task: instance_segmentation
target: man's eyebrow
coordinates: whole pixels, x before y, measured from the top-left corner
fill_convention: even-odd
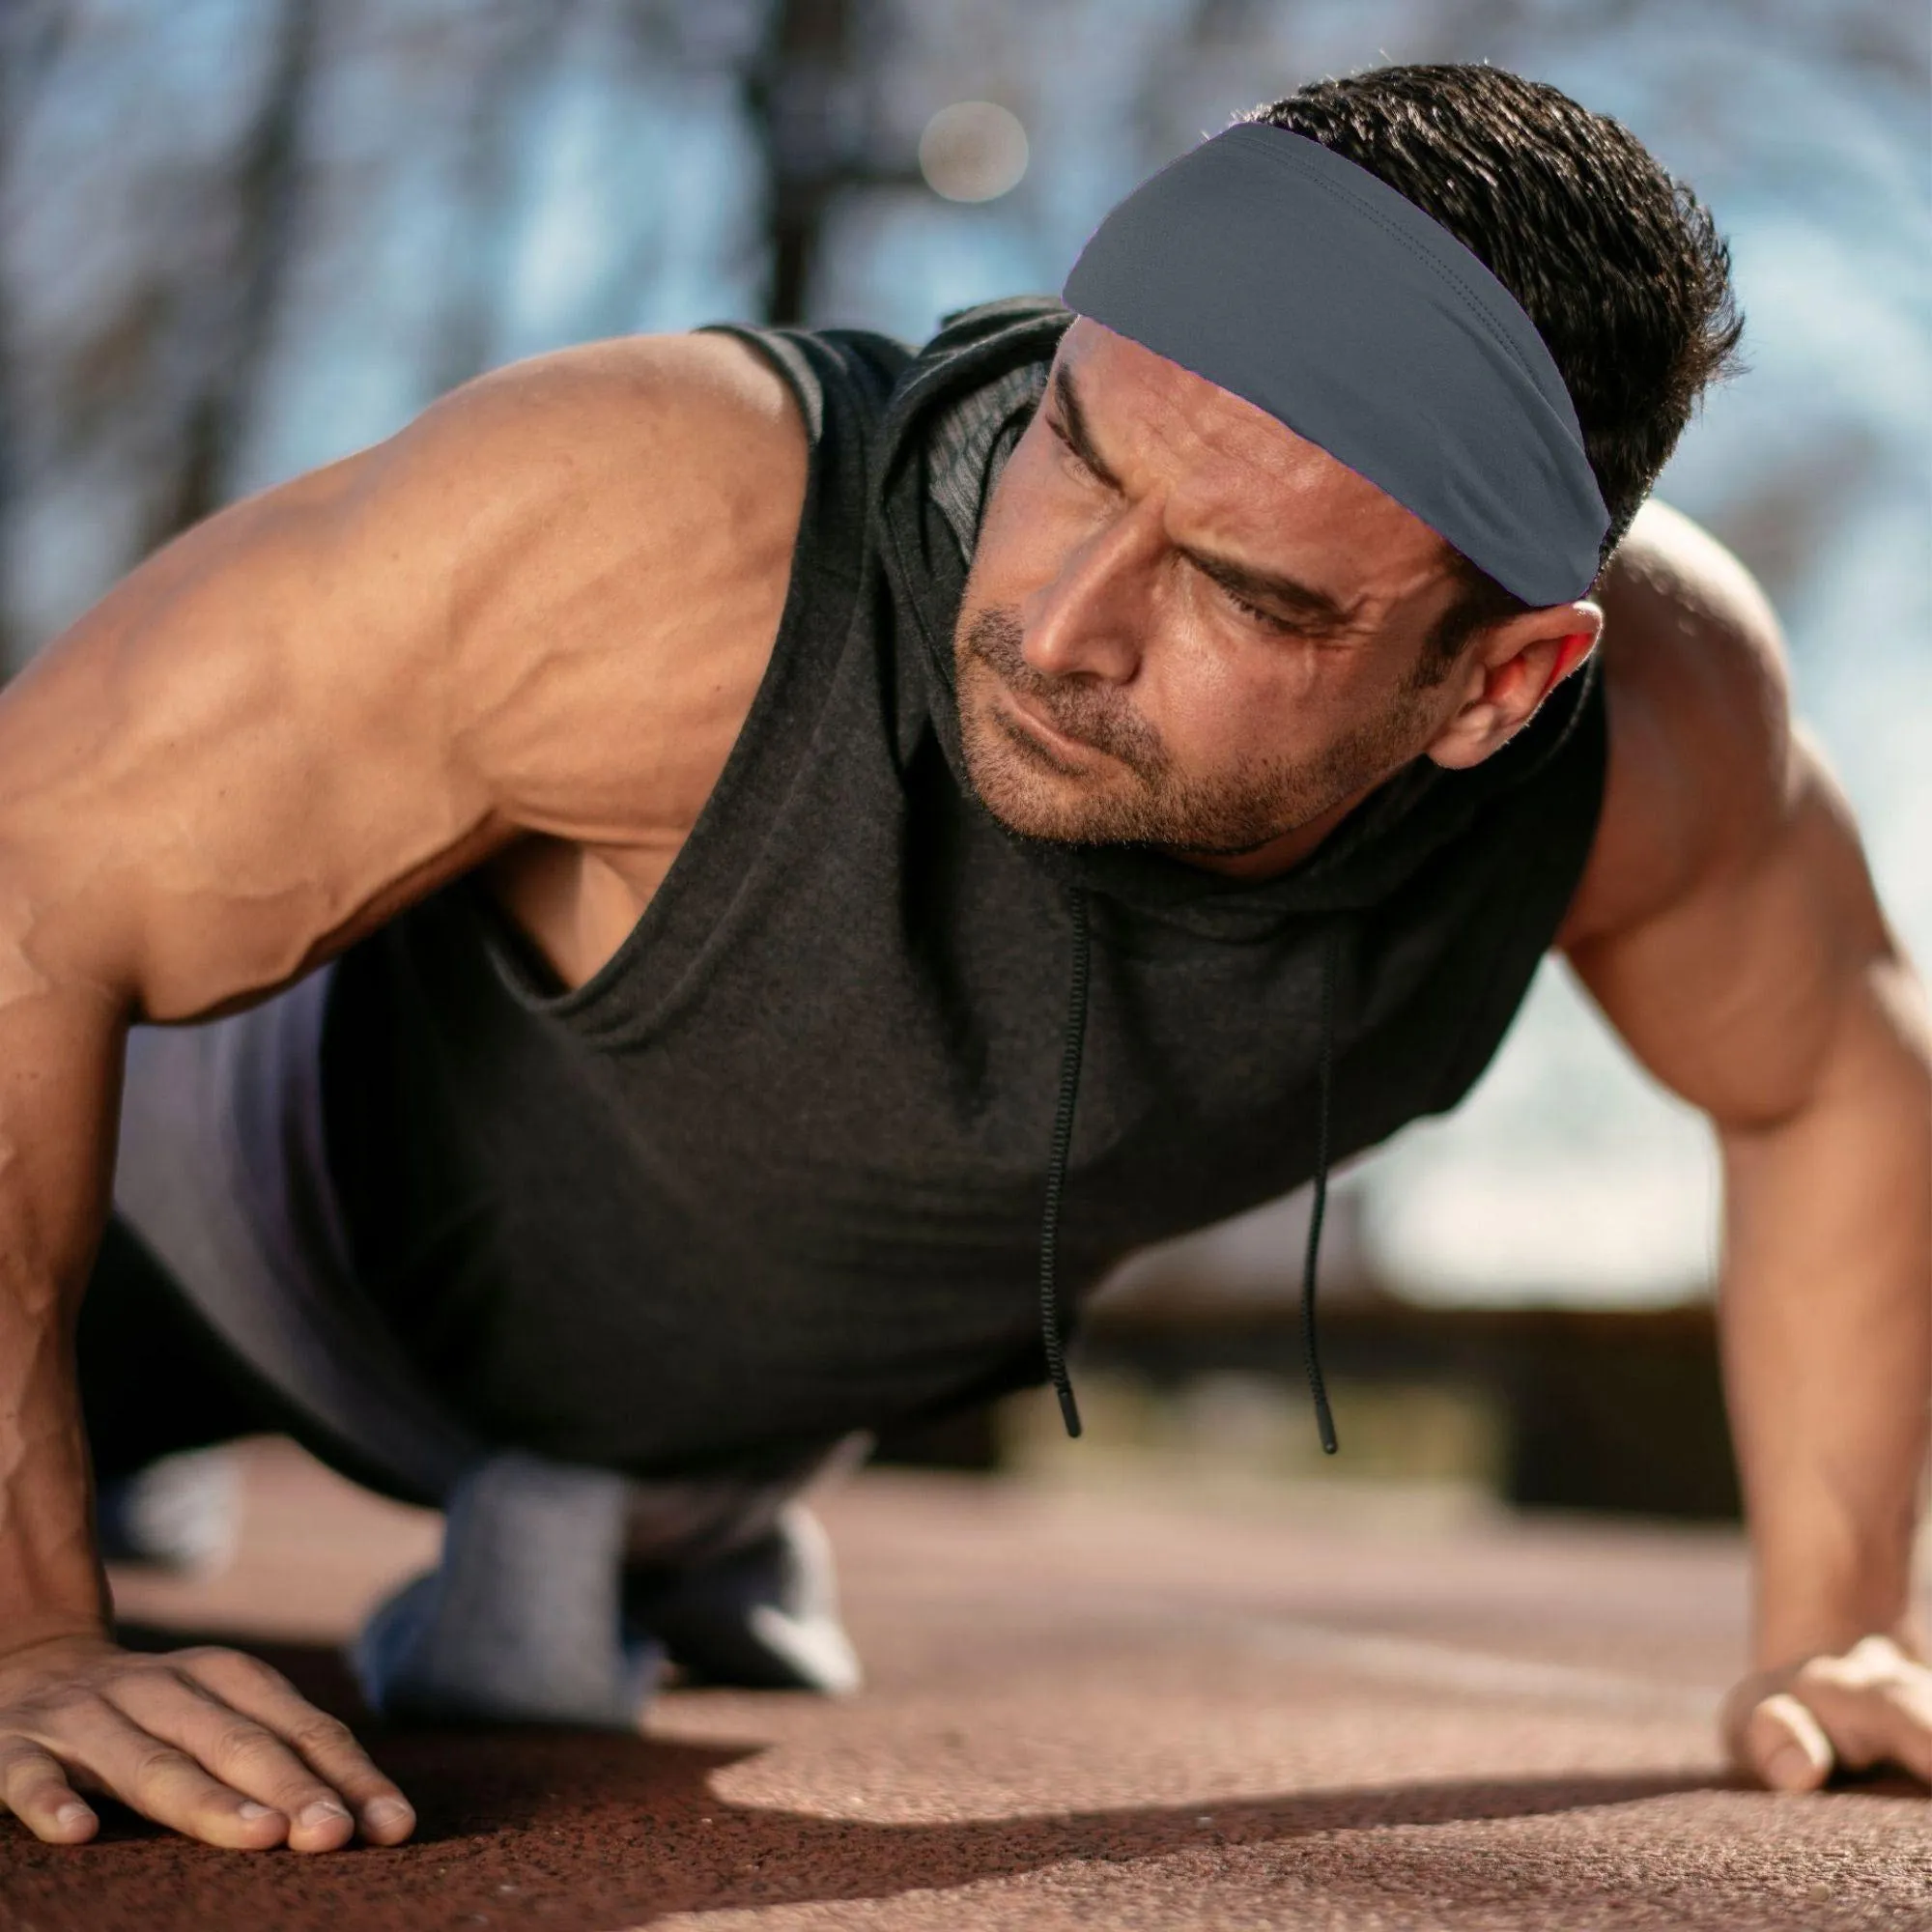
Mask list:
[[[1286,575],[1260,569],[1181,545],[1178,552],[1208,578],[1234,594],[1255,604],[1273,607],[1310,630],[1344,633],[1352,623],[1353,607],[1345,607],[1329,594]],[[1102,483],[1118,491],[1122,486],[1094,446],[1091,426],[1067,369],[1056,366],[1050,385],[1061,419],[1057,426],[1080,462]]]
[[[1089,422],[1068,372],[1064,366],[1056,366],[1050,386],[1061,416],[1060,430],[1078,459],[1102,483],[1118,491],[1122,488],[1119,478],[1099,454],[1094,441]]]

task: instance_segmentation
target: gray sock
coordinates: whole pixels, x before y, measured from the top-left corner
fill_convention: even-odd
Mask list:
[[[773,1486],[701,1479],[636,1485],[616,1474],[513,1452],[490,1459],[461,1480],[449,1498],[441,1564],[399,1589],[372,1613],[347,1652],[367,1702],[387,1716],[637,1728],[668,1655],[712,1682],[840,1692],[857,1687],[860,1665],[838,1617],[830,1545],[812,1514]],[[663,1540],[639,1539],[639,1494]]]

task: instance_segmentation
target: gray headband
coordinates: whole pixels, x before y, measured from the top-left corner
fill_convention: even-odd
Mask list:
[[[1107,215],[1074,265],[1062,295],[1067,306],[1256,405],[1375,484],[1532,607],[1581,597],[1595,578],[1609,519],[1586,456],[1574,406],[1548,351],[1526,313],[1482,262],[1444,228],[1378,178],[1308,138],[1264,124],[1239,124],[1191,150],[1140,186]]]

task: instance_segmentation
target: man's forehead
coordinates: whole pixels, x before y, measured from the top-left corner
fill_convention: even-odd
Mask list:
[[[1365,594],[1377,602],[1440,576],[1445,547],[1435,531],[1372,482],[1256,405],[1085,317],[1077,317],[1061,343],[1052,373],[1056,393],[1072,396],[1103,452],[1171,490],[1190,519],[1207,522],[1259,564],[1326,562],[1326,587],[1346,602]]]

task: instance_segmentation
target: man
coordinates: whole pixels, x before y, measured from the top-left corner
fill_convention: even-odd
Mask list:
[[[1786,1789],[1885,1759],[1932,1778],[1932,1682],[1909,1599],[1932,1368],[1932,1062],[1919,994],[1881,918],[1839,794],[1789,721],[1776,618],[1734,558],[1645,492],[1739,333],[1709,219],[1625,131],[1547,88],[1485,68],[1417,67],[1320,83],[1199,149],[1109,218],[1057,305],[1002,303],[956,318],[918,357],[865,334],[717,333],[593,346],[479,381],[385,443],[229,510],[151,559],[30,668],[0,701],[1,1142],[0,1795],[43,1838],[88,1838],[92,1787],[214,1845],[317,1850],[408,1835],[411,1810],[347,1734],[254,1661],[217,1649],[134,1659],[112,1645],[88,1528],[89,1435],[102,1473],[273,1419],[372,1483],[450,1505],[450,1553],[364,1633],[364,1681],[398,1708],[621,1714],[666,1652],[738,1681],[849,1682],[791,1493],[849,1433],[1052,1377],[1074,1427],[1062,1308],[1125,1249],[1278,1194],[1468,1089],[1548,945],[1560,945],[1635,1052],[1717,1122],[1728,1182],[1723,1352],[1755,1554],[1754,1666],[1724,1714],[1740,1767]]]

